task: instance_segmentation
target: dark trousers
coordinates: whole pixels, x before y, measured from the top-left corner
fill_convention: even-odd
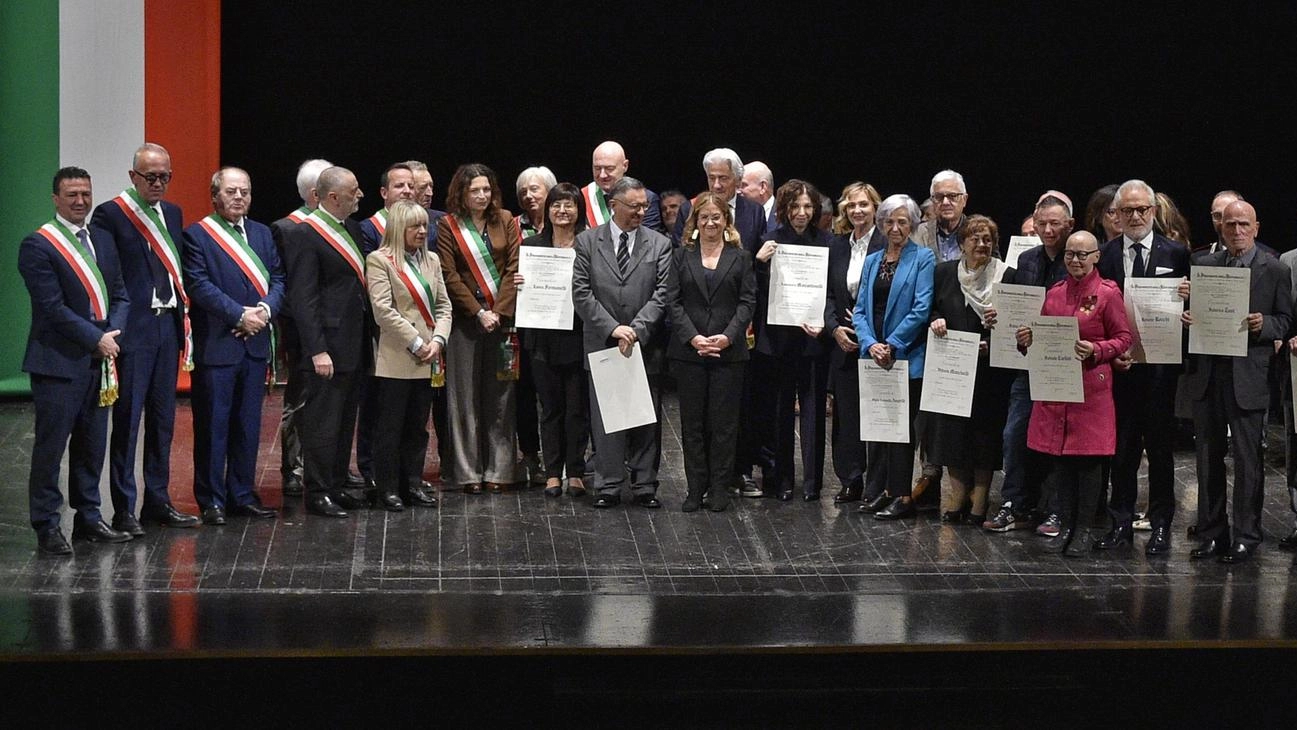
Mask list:
[[[98,406],[101,366],[101,360],[92,360],[91,367],[71,374],[65,379],[34,374],[30,376],[35,416],[34,432],[29,475],[29,509],[31,526],[40,534],[59,528],[62,500],[59,482],[62,454],[67,449],[69,462],[68,502],[77,513],[77,522],[84,524],[95,524],[101,519],[99,482],[107,445],[109,408]]]
[[[140,349],[122,350],[117,359],[119,382],[119,398],[113,407],[110,449],[110,491],[115,513],[135,513],[139,493],[135,476],[136,451],[142,416],[144,429],[143,478],[144,484],[143,502],[145,507],[160,507],[171,503],[168,493],[170,470],[170,455],[174,428],[177,378],[179,366],[180,342],[174,316],[165,312],[146,321],[146,326],[156,328],[158,347]]]
[[[735,465],[737,475],[750,475],[754,466],[773,468],[774,438],[772,426],[774,402],[768,387],[774,362],[770,357],[753,350],[745,366],[742,395],[739,405],[739,422]]]
[[[1220,358],[1215,362],[1205,398],[1193,403],[1196,461],[1198,484],[1198,538],[1256,546],[1262,541],[1261,522],[1264,471],[1261,447],[1261,438],[1265,409],[1247,410],[1240,408],[1235,397],[1232,370],[1227,358]],[[1227,440],[1231,443],[1234,464],[1233,499],[1234,528],[1232,535],[1226,511],[1226,480],[1224,460]]]
[[[378,397],[376,378],[371,375],[359,379],[358,385],[360,390],[357,423],[355,440],[356,462],[357,471],[366,479],[375,479],[374,468],[374,434],[378,427],[379,414]]]
[[[1033,407],[1030,394],[1028,374],[1023,370],[1015,376],[1011,384],[1006,421],[1002,435],[1004,476],[1001,488],[1001,502],[1012,502],[1014,511],[1020,513],[1036,509],[1051,510],[1050,501],[1042,486],[1047,474],[1042,455],[1027,448],[1027,432]]]
[[[818,494],[822,488],[825,451],[825,431],[827,388],[827,356],[819,355],[773,360],[773,383],[767,383],[767,387],[773,386],[775,399],[774,410],[774,483],[763,485],[768,492],[777,485],[778,492],[791,488],[795,482],[794,452],[795,424],[800,427],[801,455],[803,475],[802,486],[804,494]]]
[[[876,486],[893,497],[910,497],[913,484],[913,467],[916,436],[915,424],[921,396],[922,378],[909,380],[909,439],[906,443],[868,442],[868,474],[867,481],[873,489]]]
[[[868,461],[866,444],[860,438],[859,382],[854,358],[849,369],[839,369],[831,374],[834,397],[834,409],[832,417],[832,455],[834,471],[844,489],[861,487],[866,473]],[[866,497],[876,497],[879,490],[872,490]]]
[[[441,479],[443,483],[450,483],[453,463],[452,445],[449,421],[447,394],[447,389],[444,385],[433,389],[431,407],[432,421],[436,436]]]
[[[541,440],[538,413],[538,394],[533,375],[533,363],[529,350],[519,349],[519,378],[516,390],[516,425],[519,449],[527,457],[541,451]]]
[[[728,502],[727,486],[732,482],[740,413],[733,407],[743,391],[745,362],[698,362],[673,360],[672,367],[677,376],[680,412],[681,439],[688,494],[699,499],[708,494],[713,502]]]
[[[1116,417],[1116,452],[1111,460],[1111,497],[1109,509],[1115,527],[1129,526],[1133,520],[1138,490],[1137,476],[1142,457],[1147,451],[1149,506],[1147,516],[1154,527],[1171,525],[1176,505],[1173,455],[1176,370],[1158,365],[1136,365],[1128,372],[1113,374],[1113,389]]]
[[[1294,431],[1297,426],[1294,417],[1291,383],[1288,371],[1288,360],[1286,356],[1281,362],[1285,363],[1282,384],[1282,404],[1284,420],[1284,436],[1286,472],[1286,484],[1289,494],[1289,507],[1292,512],[1297,513],[1297,435]]]
[[[281,475],[286,483],[291,476],[301,477],[303,472],[301,443],[298,428],[301,409],[304,401],[303,397],[306,374],[297,369],[299,353],[289,350],[285,354],[287,380],[283,394],[283,401],[279,431],[281,446]]]
[[[193,372],[192,386],[194,482],[195,499],[200,508],[240,506],[258,502],[254,489],[267,364],[264,359],[245,356],[241,363],[227,366],[199,366]]]
[[[590,437],[588,380],[581,361],[559,365],[552,365],[540,359],[531,360],[531,371],[540,403],[540,426],[542,437],[544,467],[548,478],[561,478],[566,467],[567,478],[581,478],[584,472],[586,448]]]
[[[405,379],[374,377],[371,384],[375,392],[377,412],[382,415],[377,420],[372,440],[373,454],[373,473],[379,492],[385,494],[401,494],[420,484],[428,441],[427,427],[433,390],[427,378]]]
[[[656,419],[653,423],[609,434],[605,432],[597,395],[592,381],[589,382],[591,425],[591,431],[594,444],[596,466],[599,478],[598,491],[603,494],[618,494],[623,483],[629,478],[632,492],[636,495],[656,493],[658,482],[658,460],[660,453],[659,429],[661,418],[660,385],[658,374],[649,374],[648,378]]]
[[[1056,501],[1062,529],[1071,529],[1077,533],[1087,530],[1099,504],[1103,463],[1108,460],[1107,456],[1045,456],[1051,461],[1048,479],[1050,491]]]
[[[300,432],[302,442],[305,489],[312,493],[336,492],[344,487],[348,471],[360,394],[359,379],[368,378],[368,374],[353,372],[335,372],[332,378],[326,379],[312,371],[303,371],[306,380]]]

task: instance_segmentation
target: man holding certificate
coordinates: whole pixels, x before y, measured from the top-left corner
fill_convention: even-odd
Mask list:
[[[1253,206],[1238,200],[1225,208],[1221,229],[1226,249],[1198,258],[1196,267],[1223,267],[1246,270],[1250,276],[1247,313],[1239,323],[1246,326],[1246,355],[1239,357],[1203,354],[1191,355],[1185,377],[1186,394],[1192,399],[1198,483],[1198,536],[1203,542],[1189,554],[1194,559],[1217,557],[1224,563],[1237,563],[1249,560],[1262,538],[1263,463],[1260,446],[1264,415],[1269,402],[1268,373],[1274,341],[1288,337],[1292,314],[1290,273],[1285,265],[1256,247],[1255,238],[1259,226]],[[1225,450],[1228,443],[1234,459],[1233,532],[1226,513]],[[1214,306],[1201,290],[1198,299],[1191,300],[1181,319],[1191,329],[1199,325],[1193,311]],[[1181,296],[1190,299],[1190,281],[1181,285]]]

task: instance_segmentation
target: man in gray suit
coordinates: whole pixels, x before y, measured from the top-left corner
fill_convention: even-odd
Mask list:
[[[641,346],[655,409],[660,424],[659,376],[664,359],[665,339],[661,330],[671,291],[675,285],[671,261],[672,245],[667,237],[642,225],[649,204],[648,193],[642,182],[624,175],[615,183],[609,193],[611,219],[607,223],[583,232],[576,237],[573,283],[574,308],[584,325],[583,343],[586,354],[616,346],[627,356],[637,343]],[[591,383],[591,427],[600,484],[594,507],[605,508],[619,505],[621,487],[629,476],[635,503],[648,508],[661,507],[656,495],[660,429],[658,422],[611,434],[605,433],[598,398]]]
[[[1286,484],[1288,489],[1290,510],[1297,514],[1297,436],[1295,432],[1293,403],[1290,378],[1286,368],[1291,366],[1290,353],[1297,353],[1297,336],[1290,336],[1296,334],[1290,330],[1286,348],[1281,347],[1278,362],[1285,366],[1284,371],[1280,379],[1282,386],[1282,400],[1284,415],[1286,466]],[[1289,268],[1293,294],[1297,297],[1297,248],[1281,254],[1279,261]],[[1279,546],[1284,549],[1297,550],[1297,527],[1293,531],[1279,540]],[[1297,311],[1297,302],[1294,302],[1294,311]]]
[[[1192,400],[1198,483],[1198,536],[1203,542],[1189,554],[1193,559],[1217,557],[1224,563],[1237,563],[1249,560],[1262,538],[1263,467],[1261,443],[1264,416],[1269,402],[1268,371],[1276,340],[1284,340],[1289,333],[1292,311],[1290,272],[1286,266],[1254,245],[1258,226],[1254,207],[1240,199],[1225,207],[1221,229],[1225,250],[1198,258],[1196,265],[1246,268],[1250,269],[1250,293],[1247,317],[1247,356],[1235,357],[1191,355],[1184,378],[1186,395]],[[1234,461],[1233,524],[1232,535],[1226,512],[1226,481],[1224,460],[1228,425]],[[1186,325],[1193,326],[1192,305],[1181,316]],[[1180,286],[1181,297],[1189,298],[1190,281]]]

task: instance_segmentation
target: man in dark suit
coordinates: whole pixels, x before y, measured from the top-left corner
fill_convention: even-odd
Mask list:
[[[1212,225],[1217,237],[1216,241],[1195,250],[1196,253],[1215,253],[1226,249],[1222,237],[1223,210],[1232,202],[1246,200],[1238,191],[1226,189],[1219,192],[1213,197],[1210,209],[1210,214]],[[1281,255],[1273,248],[1258,240],[1254,243],[1257,248],[1277,258]]]
[[[745,170],[740,183],[740,194],[747,199],[762,206],[763,212],[766,218],[766,231],[773,231],[778,224],[774,203],[774,194],[775,190],[773,174],[769,167],[762,161],[750,161],[745,166]]]
[[[703,155],[703,165],[710,191],[727,202],[740,236],[741,246],[753,256],[760,248],[767,230],[764,212],[761,206],[738,194],[738,188],[744,174],[744,164],[733,150],[726,148],[716,148]],[[677,238],[683,233],[684,223],[688,218],[692,208],[691,202],[687,200],[681,205],[674,232]]]
[[[424,162],[416,160],[407,160],[404,164],[412,170],[415,193],[415,200],[428,211],[429,216],[428,227],[430,234],[434,232],[437,219],[446,215],[445,211],[432,208],[435,187],[433,178],[427,166]],[[428,235],[428,249],[435,252],[436,246],[435,235]]]
[[[184,265],[194,308],[191,315],[195,344],[195,363],[192,394],[194,425],[194,491],[204,524],[224,525],[226,515],[272,518],[276,512],[261,505],[255,492],[256,464],[268,360],[272,356],[270,322],[281,306],[284,295],[284,275],[269,228],[246,217],[252,200],[250,176],[240,168],[223,168],[213,175],[211,186],[214,214],[186,228]]]
[[[1297,436],[1293,404],[1290,373],[1292,353],[1297,353],[1297,331],[1290,331],[1286,349],[1282,347],[1276,361],[1280,362],[1282,375],[1279,379],[1282,386],[1281,400],[1284,418],[1286,475],[1286,484],[1289,495],[1289,507],[1291,512],[1297,513]],[[1297,249],[1292,249],[1282,254],[1279,258],[1280,262],[1288,267],[1292,279],[1290,283],[1294,297],[1297,297]],[[1284,549],[1291,550],[1297,549],[1297,527],[1279,540],[1279,546]],[[1295,322],[1291,330],[1297,330],[1297,316]],[[1294,311],[1297,312],[1297,301],[1294,301]]]
[[[1117,429],[1116,450],[1111,462],[1111,531],[1094,545],[1099,549],[1111,549],[1130,545],[1138,487],[1137,478],[1142,457],[1147,453],[1149,505],[1147,512],[1153,531],[1145,547],[1146,555],[1166,555],[1171,549],[1171,525],[1176,503],[1173,452],[1176,386],[1182,367],[1168,364],[1134,364],[1129,352],[1116,359],[1113,377],[1113,392]],[[1157,209],[1155,193],[1143,180],[1129,180],[1119,187],[1114,201],[1124,234],[1104,244],[1097,264],[1101,276],[1118,284],[1124,293],[1127,278],[1151,277],[1178,279],[1189,276],[1189,249],[1154,232],[1153,227]]]
[[[84,168],[64,167],[53,178],[54,219],[23,239],[18,253],[19,270],[30,296],[32,319],[22,369],[30,374],[35,420],[29,479],[29,513],[41,554],[71,555],[73,551],[59,527],[62,498],[58,484],[62,454],[69,447],[68,501],[76,513],[72,538],[103,542],[125,542],[133,536],[113,529],[103,522],[100,512],[99,480],[106,450],[108,407],[113,393],[100,391],[103,377],[120,351],[116,341],[127,321],[128,300],[113,245],[93,238],[84,223],[92,205],[91,179]]]
[[[114,528],[138,536],[145,533],[135,513],[139,494],[135,475],[136,449],[142,414],[144,418],[143,492],[140,519],[169,527],[194,527],[198,518],[175,510],[169,497],[170,455],[174,427],[177,378],[181,360],[187,369],[192,368],[186,294],[181,269],[182,213],[179,207],[163,199],[172,176],[170,155],[160,145],[145,143],[135,152],[129,174],[134,186],[96,208],[90,222],[95,239],[116,247],[128,293],[133,305],[120,344],[122,352],[117,360],[121,392],[113,410],[110,449],[110,478]]]
[[[370,325],[372,321],[360,245],[360,226],[350,218],[363,194],[352,171],[333,166],[321,172],[316,186],[319,208],[287,235],[284,246],[287,261],[288,297],[301,344],[300,374],[304,375],[305,404],[300,415],[310,428],[301,430],[307,510],[327,517],[348,517],[346,510],[363,506],[364,494],[346,485],[359,396],[359,380],[367,375],[371,366]]]
[[[610,200],[615,185],[628,171],[629,163],[622,145],[612,140],[600,143],[592,153],[592,164],[593,182],[582,188],[588,228],[595,228],[606,223],[611,215]],[[647,207],[643,213],[641,226],[663,234],[667,232],[662,223],[659,197],[651,190],[645,188]]]
[[[300,438],[297,429],[297,417],[303,404],[304,377],[298,369],[300,348],[296,329],[285,297],[275,323],[278,349],[284,353],[287,383],[283,393],[283,403],[279,430],[281,446],[281,481],[283,496],[300,496],[304,490],[302,479],[303,470]],[[309,216],[318,206],[316,186],[320,172],[333,164],[321,158],[305,161],[299,168],[295,182],[303,205],[288,215],[273,222],[270,228],[275,247],[281,263],[286,261],[283,244],[286,234]],[[363,487],[363,482],[357,482],[354,486]]]
[[[583,320],[583,341],[585,354],[617,346],[625,355],[636,343],[641,347],[658,422],[660,422],[659,374],[663,364],[666,337],[662,327],[674,285],[670,239],[642,225],[648,208],[648,192],[640,181],[623,176],[611,190],[612,218],[605,224],[578,234],[575,244],[573,299],[576,313]],[[635,503],[648,509],[661,507],[656,495],[660,448],[658,423],[650,424],[610,434],[605,432],[597,394],[591,385],[591,429],[600,481],[594,507],[605,508],[620,504],[620,491],[628,472]]]
[[[1197,265],[1246,268],[1250,270],[1250,288],[1247,324],[1247,355],[1239,357],[1191,355],[1185,378],[1185,390],[1193,405],[1198,487],[1198,537],[1203,542],[1189,554],[1196,559],[1218,556],[1223,563],[1248,561],[1262,540],[1261,524],[1264,468],[1261,447],[1263,421],[1269,398],[1267,379],[1275,341],[1285,339],[1290,331],[1292,312],[1290,273],[1278,260],[1254,246],[1258,225],[1254,207],[1243,201],[1234,201],[1223,210],[1222,233],[1226,249],[1199,259]],[[1226,480],[1224,458],[1228,443],[1234,462],[1232,533],[1226,513]],[[1182,317],[1187,326],[1193,327],[1193,300]],[[1186,281],[1180,288],[1182,297],[1189,298],[1191,282]]]

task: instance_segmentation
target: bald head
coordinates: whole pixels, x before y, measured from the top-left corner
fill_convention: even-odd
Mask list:
[[[1254,207],[1248,202],[1241,200],[1237,200],[1224,207],[1221,225],[1221,231],[1222,241],[1231,255],[1236,256],[1244,255],[1254,247],[1259,225]]]
[[[363,196],[355,176],[349,169],[337,166],[324,169],[320,174],[316,186],[316,191],[320,205],[336,218],[345,219],[357,210],[359,201]]]
[[[1098,242],[1095,236],[1088,231],[1083,230],[1072,234],[1067,238],[1066,245],[1068,250],[1078,249],[1083,250],[1094,249],[1098,247]]]
[[[610,194],[613,187],[627,171],[629,164],[623,148],[619,143],[610,140],[602,143],[596,147],[592,155],[592,169],[594,181],[605,194]]]
[[[740,185],[740,194],[753,202],[763,205],[774,195],[773,175],[771,169],[762,161],[750,161],[744,167],[744,173]]]

